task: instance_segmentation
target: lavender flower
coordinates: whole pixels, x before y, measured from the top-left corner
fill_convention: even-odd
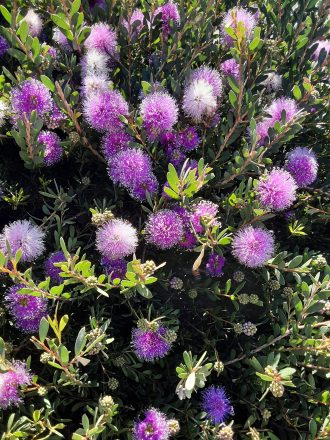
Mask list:
[[[274,72],[270,72],[267,77],[265,81],[263,83],[265,86],[268,92],[272,92],[273,91],[275,92],[280,90],[281,88],[282,90],[282,76]]]
[[[176,124],[178,117],[178,107],[174,99],[166,92],[154,92],[146,96],[141,103],[140,110],[143,121],[143,124],[151,140],[155,140],[160,135],[165,132],[171,131],[173,126]]]
[[[191,79],[192,81],[203,80],[205,81],[211,86],[213,95],[217,97],[220,97],[222,93],[222,89],[223,89],[221,77],[218,71],[207,66],[203,66],[193,71],[191,75]]]
[[[9,45],[6,39],[0,35],[0,58],[5,55],[5,54],[8,50],[9,49]]]
[[[127,20],[123,20],[122,24],[127,30],[127,32],[132,34],[133,35],[138,34],[142,31],[143,27],[144,19],[144,15],[141,9],[135,9],[132,13],[131,18],[130,16],[129,22],[129,24]]]
[[[152,361],[155,359],[164,357],[168,352],[170,350],[171,346],[170,342],[167,341],[166,337],[168,330],[165,326],[159,326],[157,330],[154,331],[150,329],[146,330],[137,328],[133,330],[132,337],[132,344],[135,352],[138,357],[142,360],[148,361]]]
[[[297,114],[299,110],[295,101],[291,99],[281,97],[275,100],[265,111],[271,116],[272,122],[281,121],[282,119],[282,112],[285,111],[286,117],[286,123],[290,122]]]
[[[16,327],[26,333],[35,333],[39,327],[40,321],[47,313],[47,301],[43,298],[30,295],[26,295],[18,293],[19,290],[25,287],[23,284],[13,286],[7,290],[4,297],[6,306],[10,312],[14,319]]]
[[[23,20],[27,22],[29,32],[32,37],[36,37],[39,36],[42,30],[43,23],[41,18],[39,14],[35,13],[32,9],[29,9],[26,15]]]
[[[110,277],[111,281],[117,278],[122,279],[124,278],[127,271],[127,264],[126,260],[122,259],[111,260],[107,257],[103,257],[101,261],[102,266],[105,268],[106,272]]]
[[[30,79],[25,81],[13,89],[11,98],[13,111],[16,113],[17,117],[24,119],[24,114],[29,118],[33,110],[36,110],[38,116],[42,118],[46,113],[51,111],[53,102],[51,95],[48,89],[39,81],[34,79]]]
[[[83,57],[81,62],[82,74],[84,76],[97,75],[107,76],[108,72],[108,56],[94,49],[88,51],[86,55]]]
[[[152,171],[152,165],[149,157],[146,153],[139,149],[135,149],[124,149],[120,151],[113,157],[109,163],[109,177],[116,183],[118,183],[128,189],[133,197],[142,200],[146,198],[146,190],[152,194],[156,192],[158,187],[157,181]]]
[[[116,153],[123,150],[128,148],[129,142],[133,140],[131,136],[125,132],[120,131],[118,132],[110,132],[105,135],[102,140],[102,150],[105,157],[109,162],[113,160]]]
[[[22,402],[19,392],[19,387],[29,385],[31,382],[31,374],[27,370],[25,363],[18,361],[14,361],[11,365],[6,372],[1,372],[0,377],[0,409],[4,410],[9,408]]]
[[[110,89],[109,88],[109,82],[108,78],[106,74],[102,73],[102,74],[95,75],[97,74],[90,74],[84,77],[82,81],[82,94],[83,94],[85,98],[87,98],[97,93],[101,93],[105,92]]]
[[[110,90],[105,92],[100,93],[88,97],[84,104],[84,108],[83,112],[86,120],[91,127],[99,131],[117,131],[121,129],[123,125],[119,117],[128,115],[128,105],[120,93],[116,91]]]
[[[232,58],[227,60],[222,63],[221,62],[220,68],[224,76],[232,76],[237,82],[239,79],[239,65],[236,61],[236,60]]]
[[[96,237],[96,244],[97,248],[101,254],[111,260],[114,260],[123,258],[134,253],[138,244],[138,238],[136,229],[128,222],[121,219],[114,219],[104,224],[102,227],[97,230]]]
[[[161,249],[168,249],[174,246],[180,242],[183,236],[183,225],[181,220],[179,216],[173,211],[168,210],[164,209],[150,215],[145,229],[148,242]]]
[[[229,46],[234,46],[234,39],[226,32],[226,28],[231,28],[236,33],[238,28],[238,24],[241,23],[245,30],[245,36],[247,40],[250,40],[253,35],[254,29],[257,23],[254,17],[250,12],[243,8],[234,7],[227,12],[224,17],[222,22],[221,29],[222,39],[223,43]]]
[[[329,56],[330,52],[330,41],[328,40],[319,40],[312,44],[317,44],[317,46],[312,56],[312,59],[316,61],[317,61],[322,51],[324,51],[327,58]]]
[[[193,226],[196,233],[201,233],[204,231],[204,227],[200,221],[204,218],[207,223],[213,220],[217,216],[218,210],[218,206],[214,203],[206,200],[202,200],[194,206],[193,206],[191,215],[190,220]]]
[[[185,89],[183,101],[183,109],[187,116],[193,119],[194,121],[199,122],[203,119],[204,116],[211,116],[215,113],[217,106],[216,98],[213,93],[213,88],[209,83],[202,79],[191,82]]]
[[[263,208],[273,211],[281,211],[290,207],[296,198],[296,194],[297,186],[292,176],[287,171],[280,169],[273,169],[270,173],[260,178],[259,183],[256,190],[258,198]]]
[[[275,122],[270,119],[271,118],[267,118],[263,120],[262,120],[256,124],[257,144],[258,146],[263,145],[264,145],[265,141],[269,138],[268,134],[268,130],[272,127],[273,127]]]
[[[169,2],[163,5],[156,9],[155,13],[156,14],[154,15],[161,14],[161,19],[163,24],[162,27],[162,31],[165,36],[167,36],[170,32],[170,24],[172,20],[178,27],[180,24],[180,16],[178,8],[176,4],[171,1],[169,1]]]
[[[44,152],[44,164],[47,166],[51,166],[60,161],[63,154],[63,150],[60,144],[60,138],[56,133],[48,131],[41,131],[38,136],[38,142],[43,146]]]
[[[5,226],[0,236],[0,248],[3,253],[7,255],[7,249],[6,242],[8,242],[13,256],[20,248],[22,251],[21,262],[32,262],[42,254],[44,250],[44,232],[38,227],[34,225],[27,220],[19,220],[8,224],[10,225]]]
[[[306,148],[297,147],[289,153],[287,157],[286,168],[294,178],[298,186],[301,187],[312,184],[317,178],[318,166],[317,157],[314,152]]]
[[[59,128],[66,118],[66,116],[59,108],[55,102],[53,102],[51,111],[45,115],[45,122],[47,126],[47,128],[51,129],[55,129]]]
[[[44,264],[44,270],[47,277],[50,277],[51,281],[55,283],[60,283],[64,280],[59,275],[62,271],[60,267],[54,266],[54,262],[55,263],[65,262],[66,260],[64,253],[61,251],[57,251],[50,255],[47,259]]]
[[[181,147],[185,152],[189,152],[195,150],[198,146],[200,142],[200,140],[199,136],[195,127],[187,127],[178,134],[179,142],[181,146]]]
[[[206,413],[208,418],[215,424],[223,423],[229,416],[233,414],[233,409],[224,389],[221,387],[209,386],[203,393],[202,405],[203,409]]]
[[[168,440],[170,435],[169,430],[168,421],[163,413],[153,408],[152,408],[145,412],[143,420],[135,422],[133,430],[133,440]]]
[[[71,44],[67,38],[62,32],[59,28],[55,27],[53,31],[53,39],[61,49],[62,50],[67,53],[71,53],[73,49]]]
[[[274,252],[274,238],[271,232],[259,227],[247,226],[236,233],[233,240],[232,245],[233,250],[232,251],[233,255],[237,258],[239,262],[251,268],[255,268],[263,266],[272,256]]]
[[[108,24],[104,23],[97,23],[92,25],[90,34],[85,41],[84,46],[89,50],[94,49],[100,52],[113,57],[115,56],[117,45],[117,35],[115,30],[111,28]]]
[[[216,254],[211,254],[208,259],[206,265],[206,271],[210,277],[218,277],[222,275],[223,273],[223,268],[225,263],[225,259],[221,256]]]

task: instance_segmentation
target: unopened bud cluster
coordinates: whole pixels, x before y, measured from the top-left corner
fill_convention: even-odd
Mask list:
[[[269,420],[271,416],[271,412],[267,409],[265,408],[262,413],[262,416],[263,420],[267,421]]]
[[[170,436],[171,435],[176,435],[180,430],[180,426],[179,422],[175,419],[170,419],[168,422],[168,427]]]
[[[292,288],[290,287],[284,287],[283,290],[283,294],[287,296],[291,296],[293,293],[294,292]]]
[[[49,362],[53,361],[53,356],[49,353],[45,352],[40,355],[40,362],[46,364]]]
[[[98,281],[97,277],[92,275],[92,276],[87,277],[85,281],[86,285],[89,287],[96,287],[98,285]]]
[[[119,385],[119,381],[116,378],[112,377],[111,377],[108,382],[108,385],[109,389],[113,391],[117,389]]]
[[[108,395],[107,395],[100,399],[100,406],[102,410],[106,413],[111,411],[114,405],[114,402],[112,396]]]
[[[214,370],[218,373],[222,373],[224,370],[224,366],[223,362],[219,361],[216,361],[213,366]]]
[[[268,288],[273,291],[275,291],[279,290],[281,286],[279,282],[280,281],[274,280],[270,280],[268,283]]]
[[[247,322],[242,325],[242,331],[245,335],[249,336],[253,336],[257,331],[257,329],[256,325],[250,322]]]
[[[183,280],[177,277],[173,277],[170,281],[170,283],[169,284],[172,289],[177,290],[181,290],[183,287]]]
[[[193,299],[197,298],[198,294],[198,293],[196,289],[192,289],[188,291],[188,294],[189,298]]]
[[[39,396],[43,396],[47,395],[48,391],[46,387],[40,386],[37,391],[37,392]]]
[[[284,392],[284,387],[280,382],[274,381],[270,384],[270,386],[269,388],[274,397],[279,398],[283,396]]]
[[[143,270],[144,275],[152,275],[155,271],[157,267],[155,262],[152,260],[147,260],[145,263],[141,264],[142,272]]]
[[[313,260],[311,264],[317,269],[320,270],[327,266],[327,262],[326,258],[322,255],[320,254]]]
[[[249,295],[244,293],[239,295],[238,294],[237,298],[240,304],[245,305],[250,303],[251,304],[258,304],[259,300],[259,299],[258,295],[254,294]]]
[[[329,300],[325,302],[323,308],[322,307],[322,312],[327,315],[330,315],[330,300]]]
[[[260,436],[258,432],[255,428],[251,427],[250,426],[249,433],[249,434],[252,440],[260,440]]]
[[[169,344],[171,344],[175,342],[177,338],[177,335],[175,331],[171,330],[167,330],[167,331],[164,337]]]
[[[233,277],[234,281],[240,283],[238,282],[242,282],[245,278],[245,276],[243,272],[241,271],[236,271],[235,273],[234,271]]]
[[[92,344],[99,338],[105,335],[101,328],[96,328],[92,330],[86,335],[88,341]],[[95,344],[89,352],[89,354],[93,355],[97,354],[104,349],[104,345],[102,341],[102,339]]]
[[[117,357],[113,360],[113,364],[117,367],[123,367],[126,363],[125,358],[123,356],[119,356]]]
[[[218,434],[217,438],[220,440],[232,440],[234,437],[234,432],[231,426],[226,426],[222,427],[218,433]]]
[[[75,144],[79,143],[80,139],[80,138],[79,134],[75,131],[73,131],[69,133],[69,138],[71,143],[75,145]]]
[[[102,213],[93,213],[92,218],[92,222],[95,226],[99,227],[111,220],[114,219],[114,216],[111,210],[106,210]]]

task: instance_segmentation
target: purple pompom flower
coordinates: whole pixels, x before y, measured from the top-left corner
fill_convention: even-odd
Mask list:
[[[328,57],[330,53],[330,41],[328,40],[319,40],[315,42],[312,45],[317,44],[317,46],[312,56],[312,59],[316,61],[317,61],[321,53],[321,51],[324,51],[326,55],[326,57]]]
[[[187,127],[178,134],[179,142],[181,146],[181,147],[185,152],[189,152],[195,150],[198,146],[200,142],[200,140],[199,136],[195,127]]]
[[[142,360],[148,361],[152,361],[155,359],[164,357],[167,354],[171,347],[171,345],[166,338],[168,330],[165,326],[159,326],[157,330],[154,331],[150,329],[146,330],[137,328],[133,330],[132,337],[132,344],[135,352],[138,357]]]
[[[217,103],[216,98],[213,93],[213,89],[211,85],[203,79],[193,81],[187,85],[184,92],[183,103],[183,109],[187,116],[193,119],[194,121],[199,122],[206,116],[207,117],[213,116],[215,112],[217,107]]]
[[[84,46],[89,50],[94,49],[100,52],[112,57],[115,55],[117,46],[117,35],[115,30],[111,28],[108,24],[104,23],[97,23],[92,25],[90,34],[85,41]]]
[[[135,422],[133,430],[133,440],[168,440],[170,435],[167,418],[163,413],[153,408],[151,408],[145,412],[143,419]]]
[[[0,35],[0,58],[8,51],[9,47],[9,45],[6,39]]]
[[[120,219],[113,219],[106,223],[96,231],[96,244],[97,248],[101,254],[111,260],[120,259],[132,254],[135,252],[138,244],[138,238],[136,229],[127,221]]]
[[[222,275],[223,273],[223,268],[225,263],[225,259],[221,256],[216,254],[211,254],[208,259],[206,265],[206,271],[209,276],[214,277],[218,277]]]
[[[7,249],[6,242],[8,242],[13,256],[20,248],[22,251],[21,262],[32,262],[44,252],[44,232],[39,227],[34,225],[27,220],[19,220],[8,224],[10,225],[5,226],[0,236],[0,248],[3,253],[7,255]]]
[[[268,133],[269,128],[273,127],[275,122],[271,120],[273,119],[267,118],[266,118],[257,123],[256,125],[257,145],[259,146],[264,145],[265,141],[269,138]]]
[[[306,148],[297,147],[289,153],[287,157],[286,168],[294,178],[298,186],[301,187],[312,184],[317,178],[318,166],[317,158],[314,152]]]
[[[233,408],[230,401],[227,396],[225,390],[221,387],[210,386],[203,392],[202,403],[202,409],[206,412],[207,416],[212,422],[214,424],[219,424],[224,422],[229,416],[233,414]]]
[[[6,372],[0,372],[0,409],[4,410],[16,405],[20,404],[22,401],[19,391],[19,387],[29,385],[31,382],[31,375],[28,371],[26,367],[25,363],[18,361],[14,361],[10,367],[8,368]]]
[[[128,115],[128,105],[120,93],[116,91],[111,90],[94,95],[89,96],[84,103],[84,117],[91,127],[99,131],[117,131],[121,129],[123,125],[122,121],[120,120],[120,116],[124,116]]]
[[[236,233],[233,240],[232,245],[233,250],[232,251],[233,255],[237,258],[240,263],[251,268],[255,268],[263,266],[272,256],[274,252],[274,239],[273,234],[265,229],[258,227],[247,226]]]
[[[288,171],[281,169],[277,169],[275,168],[269,173],[261,177],[258,185],[256,189],[257,196],[263,208],[273,211],[281,211],[290,207],[296,198],[296,194],[297,186],[293,178]]]
[[[106,9],[107,5],[106,0],[89,0],[89,5],[92,11],[97,7],[101,9]]]
[[[150,215],[147,222],[145,230],[148,242],[161,249],[168,249],[174,246],[180,242],[183,236],[183,225],[182,221],[179,216],[175,212],[170,210],[164,209]]]
[[[132,13],[132,14],[129,21],[129,24],[127,20],[123,20],[122,24],[127,30],[127,32],[132,34],[133,35],[137,33],[139,35],[143,28],[144,19],[144,15],[141,9],[135,9]]]
[[[66,117],[65,113],[62,112],[55,102],[53,102],[51,111],[45,115],[45,122],[47,126],[47,128],[51,129],[55,129],[59,128],[64,121],[65,121]]]
[[[253,34],[253,31],[257,23],[252,13],[243,8],[234,7],[227,12],[224,17],[222,22],[221,29],[222,39],[223,43],[229,46],[233,46],[234,42],[233,38],[226,32],[226,28],[231,28],[236,34],[239,22],[244,26],[246,39],[250,40]]]
[[[48,131],[42,131],[38,136],[38,142],[43,146],[44,150],[44,164],[47,166],[51,166],[60,161],[63,154],[63,150],[60,144],[60,138],[56,133]]]
[[[122,259],[111,260],[107,257],[103,257],[101,261],[101,265],[105,268],[106,272],[110,277],[111,281],[112,280],[117,278],[122,279],[124,278],[127,271],[127,264],[126,260]]]
[[[237,82],[239,79],[239,65],[236,61],[234,58],[226,60],[225,61],[221,63],[220,68],[224,76],[232,76]]]
[[[183,151],[179,148],[174,148],[168,147],[166,152],[170,163],[172,163],[177,169],[182,167],[183,164],[186,159],[186,156]]]
[[[203,66],[193,71],[191,75],[191,80],[193,81],[198,80],[202,80],[201,79],[205,81],[211,86],[213,95],[217,97],[220,97],[222,93],[222,89],[223,89],[221,77],[218,71],[207,66]]]
[[[126,132],[120,131],[118,132],[110,132],[105,135],[102,140],[102,150],[104,155],[106,159],[110,162],[114,159],[114,157],[118,152],[128,148],[128,143],[134,139]]]
[[[145,199],[147,191],[153,194],[157,191],[158,185],[157,181],[152,171],[152,165],[149,156],[143,151],[139,149],[132,149],[124,149],[118,152],[111,160],[109,164],[109,177],[116,183],[118,183],[130,191],[133,197],[141,200]]]
[[[61,275],[59,275],[62,271],[60,267],[54,266],[54,262],[55,263],[65,262],[66,260],[64,253],[61,251],[57,251],[50,255],[47,259],[44,264],[44,270],[47,277],[50,277],[51,281],[55,283],[60,283],[65,280],[59,276]]]
[[[17,117],[24,119],[24,114],[29,118],[33,110],[36,111],[38,116],[42,118],[46,113],[52,111],[52,104],[53,104],[51,95],[48,89],[39,81],[34,79],[30,79],[25,81],[13,89],[11,99],[12,97],[12,106],[13,110]]]
[[[297,114],[299,110],[295,101],[291,99],[281,97],[275,100],[265,111],[270,115],[273,122],[280,121],[281,123],[282,117],[282,112],[285,111],[286,117],[286,123],[290,122]]]
[[[35,333],[39,327],[40,321],[47,313],[47,302],[45,298],[28,295],[18,293],[19,290],[25,287],[23,284],[13,286],[7,290],[4,297],[5,299],[5,305],[10,312],[14,319],[16,327],[26,333]]]
[[[68,39],[67,38],[62,32],[59,28],[55,27],[53,31],[53,39],[57,44],[60,48],[62,50],[67,53],[69,53],[73,51],[72,46]]]
[[[31,36],[35,37],[39,36],[42,30],[43,23],[41,18],[39,14],[35,13],[33,9],[29,9],[23,20],[27,22],[28,26],[28,30]]]
[[[169,2],[163,5],[156,9],[155,14],[161,14],[161,19],[163,24],[162,29],[163,35],[168,36],[170,32],[170,24],[172,20],[178,27],[180,24],[180,16],[178,8],[176,4],[171,1],[169,1]]]
[[[177,122],[178,116],[178,107],[174,99],[166,92],[154,92],[146,96],[141,103],[140,110],[143,121],[143,124],[151,140],[154,140],[159,137],[162,133],[170,131]]]
[[[201,233],[204,231],[204,227],[200,221],[204,218],[207,224],[217,216],[218,210],[218,205],[212,202],[205,200],[200,201],[200,202],[193,206],[191,215],[190,220],[193,226],[196,233]]]

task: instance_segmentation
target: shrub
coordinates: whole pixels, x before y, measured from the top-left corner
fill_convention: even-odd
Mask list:
[[[1,189],[0,280],[1,284],[0,397],[2,439],[132,439],[136,440],[199,439],[329,439],[328,342],[330,269],[327,263],[327,234],[329,190],[329,17],[325,2],[316,0],[257,1],[238,6],[233,1],[197,0],[166,2],[91,0],[2,0],[0,7],[0,117],[2,158],[0,166]]]

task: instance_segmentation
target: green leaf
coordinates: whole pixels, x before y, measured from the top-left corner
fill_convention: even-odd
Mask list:
[[[79,11],[81,4],[81,0],[74,0],[71,7],[70,12],[70,16],[72,17],[75,13]]]
[[[76,356],[81,353],[86,343],[86,331],[84,326],[83,328],[81,328],[77,336],[75,343],[75,354]]]
[[[54,92],[55,90],[55,86],[51,79],[44,75],[41,75],[40,78],[42,82],[50,91]]]
[[[185,382],[185,389],[187,389],[189,391],[193,390],[194,386],[195,386],[196,378],[196,374],[193,370],[189,375]]]
[[[165,186],[164,188],[164,192],[172,198],[177,200],[181,199],[180,198],[177,193],[176,193],[170,188]]]
[[[150,299],[154,296],[152,295],[151,291],[144,285],[137,285],[137,290],[139,294],[145,298]]]
[[[293,94],[296,99],[296,100],[300,100],[302,98],[302,94],[300,89],[299,86],[295,85],[293,88]]]
[[[293,375],[296,371],[296,369],[290,367],[286,367],[288,368],[285,368],[279,371],[279,374],[285,379],[286,379]]]
[[[7,8],[5,6],[1,5],[0,6],[0,10],[3,16],[7,22],[11,25],[11,15]]]
[[[263,373],[255,372],[257,373],[255,374],[263,380],[268,382],[272,382],[273,380],[273,378],[265,374],[261,374]]]
[[[298,255],[295,257],[289,262],[288,267],[289,268],[295,268],[299,266],[303,260],[303,256],[299,255]]]
[[[234,90],[230,90],[229,93],[229,100],[233,108],[236,108],[237,101],[237,97],[233,91]]]
[[[17,35],[19,35],[23,43],[25,43],[27,38],[29,28],[28,23],[24,20],[23,20],[20,25],[18,30],[17,31]]]
[[[64,315],[61,319],[59,324],[59,328],[60,332],[62,332],[66,326],[69,320],[69,319],[68,315]]]
[[[59,16],[55,14],[52,14],[51,17],[52,21],[60,28],[64,30],[70,30],[70,27],[68,23],[63,19]]]
[[[252,51],[253,52],[258,46],[260,42],[261,41],[259,37],[255,37],[252,41],[249,46],[250,51]]]
[[[66,364],[67,363],[69,362],[69,352],[67,348],[63,345],[62,344],[59,348],[59,353],[61,361]]]
[[[49,328],[49,324],[46,318],[44,317],[43,317],[40,322],[39,327],[39,338],[41,342],[44,342],[47,336]]]

